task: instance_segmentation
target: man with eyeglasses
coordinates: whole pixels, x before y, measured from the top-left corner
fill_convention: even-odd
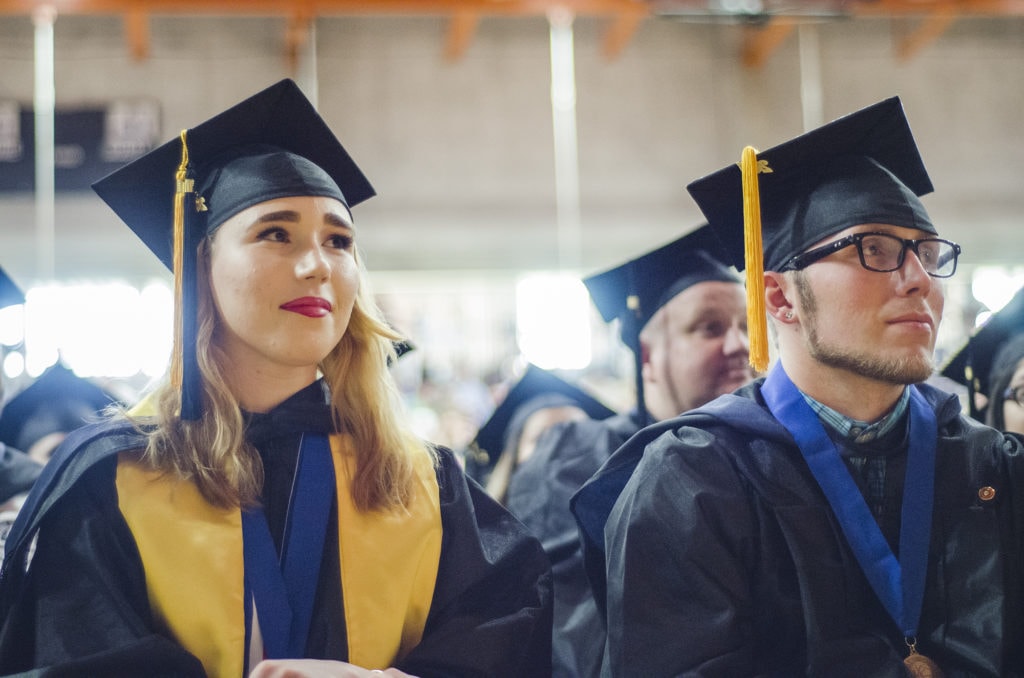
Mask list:
[[[586,547],[606,557],[608,633],[602,674],[609,676],[713,675],[718,676],[1009,676],[1024,675],[1024,500],[1024,448],[1019,440],[962,416],[958,398],[922,383],[933,373],[933,347],[943,308],[942,279],[954,274],[960,246],[939,237],[919,197],[933,190],[898,99],[893,97],[765,151],[745,150],[741,162],[692,183],[689,190],[747,278],[751,361],[761,373],[769,367],[764,317],[771,318],[778,358],[765,377],[700,409],[645,429],[624,445],[572,500]]]

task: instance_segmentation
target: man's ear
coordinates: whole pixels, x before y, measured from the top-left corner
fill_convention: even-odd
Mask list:
[[[781,322],[788,322],[793,320],[795,313],[795,309],[791,299],[797,293],[790,277],[776,271],[764,271],[765,307],[767,314]]]
[[[638,366],[645,381],[654,378],[654,372],[651,368],[650,362],[651,358],[651,350],[649,342],[642,338],[638,340],[639,359]]]

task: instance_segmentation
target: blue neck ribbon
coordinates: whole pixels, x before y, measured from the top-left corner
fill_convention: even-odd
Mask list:
[[[296,471],[290,497],[280,555],[276,550],[263,510],[259,507],[242,512],[246,601],[252,600],[256,607],[266,658],[303,658],[312,615],[329,514],[335,489],[335,478],[328,437],[322,434],[304,434],[301,439]],[[246,647],[250,641],[249,633],[252,627],[251,607],[246,603]]]
[[[792,435],[837,518],[844,534],[863,572],[887,611],[908,639],[916,637],[924,593],[934,491],[935,453],[938,432],[934,412],[917,389],[912,385],[909,405],[910,419],[908,462],[903,494],[898,561],[894,555],[857,486],[816,414],[779,364],[770,371],[762,387],[762,393],[771,412]]]

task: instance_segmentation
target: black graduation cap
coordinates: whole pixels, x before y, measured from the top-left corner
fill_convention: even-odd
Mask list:
[[[815,243],[849,227],[866,223],[883,223],[937,233],[918,197],[934,190],[898,97],[892,97],[840,118],[760,153],[748,146],[739,162],[695,181],[686,187],[728,250],[729,259],[739,270],[747,269],[748,305],[752,364],[761,372],[767,367],[767,345],[763,301],[762,270],[784,270],[786,262]]]
[[[231,216],[248,207],[272,199],[297,196],[324,196],[338,198],[350,208],[375,194],[373,188],[312,105],[293,81],[286,78],[206,121],[96,182],[92,188],[174,273],[176,280],[176,346],[172,360],[172,380],[182,384],[182,418],[199,418],[198,374],[194,354],[179,347],[194,345],[195,305],[195,251],[200,240]]]
[[[22,451],[28,451],[36,441],[49,434],[60,432],[66,433],[97,419],[100,412],[118,400],[93,382],[79,376],[59,362],[49,368],[32,383],[8,402],[0,415],[0,441]]]
[[[329,194],[333,190],[316,171],[274,153],[280,149],[310,161],[327,174],[342,194],[349,208],[375,195],[373,188],[296,83],[286,78],[185,132],[190,179],[194,180],[195,195],[206,203],[208,228],[214,228],[228,217],[256,203],[279,197],[320,194],[308,192],[312,188]],[[177,170],[183,159],[182,139],[177,137],[92,184],[95,191],[170,269],[172,265],[172,241]],[[196,241],[206,233],[198,233]]]
[[[24,295],[20,288],[14,283],[2,269],[0,269],[0,308],[4,308],[8,306],[23,304],[25,301]]]
[[[971,415],[977,419],[981,415],[975,400],[975,393],[990,395],[1001,370],[1010,369],[1012,374],[1012,366],[1000,366],[1000,349],[1015,337],[1024,335],[1024,288],[1020,288],[1007,305],[991,316],[983,325],[976,329],[960,349],[941,367],[940,374],[968,387],[968,399]]]
[[[697,283],[710,281],[741,282],[736,273],[725,261],[726,254],[721,243],[711,228],[704,224],[682,237],[607,271],[593,275],[583,280],[603,319],[608,323],[619,318],[621,339],[634,354],[636,366],[635,376],[637,388],[638,410],[641,417],[646,417],[642,386],[640,336],[642,329],[659,309],[684,290]]]
[[[494,467],[504,450],[517,440],[529,415],[542,408],[564,406],[578,406],[592,419],[603,420],[613,415],[614,411],[577,386],[534,364],[529,364],[524,374],[495,409],[488,421],[480,428],[471,444],[467,458],[467,473],[482,483]]]

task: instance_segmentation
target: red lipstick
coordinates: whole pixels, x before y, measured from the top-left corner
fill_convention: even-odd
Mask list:
[[[318,297],[301,297],[282,304],[280,308],[287,311],[298,313],[305,316],[313,318],[324,317],[332,311],[332,304],[325,299]]]

